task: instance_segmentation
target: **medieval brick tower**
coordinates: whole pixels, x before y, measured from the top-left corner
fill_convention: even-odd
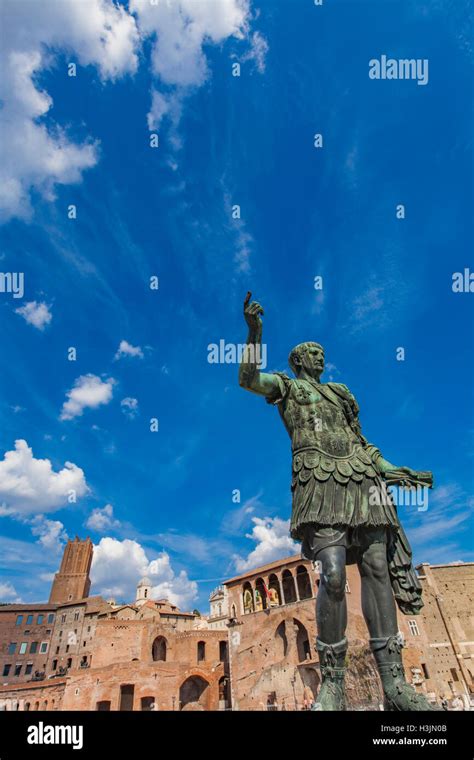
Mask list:
[[[91,582],[89,576],[93,552],[93,546],[89,536],[84,542],[76,536],[74,541],[69,540],[65,548],[60,568],[56,574],[50,591],[49,603],[55,603],[59,604],[86,598],[89,594]]]

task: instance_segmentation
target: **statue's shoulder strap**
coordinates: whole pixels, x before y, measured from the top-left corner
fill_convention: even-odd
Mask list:
[[[357,415],[359,411],[359,407],[355,398],[348,388],[345,384],[339,383],[330,382],[325,384],[336,394],[344,401],[348,402],[351,405],[353,413]]]
[[[359,407],[355,398],[347,386],[341,383],[335,383],[331,382],[327,384],[334,393],[336,395],[341,399],[343,409],[347,420],[350,426],[362,442],[364,446],[367,445],[367,439],[362,434],[358,414],[359,416]]]
[[[286,373],[278,371],[270,374],[277,380],[278,385],[278,389],[271,395],[266,397],[267,403],[274,404],[278,404],[282,402],[287,396],[291,388],[291,386],[294,381],[293,379],[289,377]]]

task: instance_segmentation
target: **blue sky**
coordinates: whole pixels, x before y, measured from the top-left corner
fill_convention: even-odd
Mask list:
[[[146,0],[136,0],[120,11],[107,0],[44,2],[44,20],[36,23],[34,0],[5,3],[7,76],[2,93],[4,184],[0,256],[2,272],[24,272],[24,298],[1,292],[0,461],[0,589],[4,600],[44,601],[66,537],[90,535],[96,546],[92,591],[130,600],[140,575],[149,573],[157,596],[168,596],[184,609],[208,610],[208,594],[219,582],[243,570],[300,550],[287,536],[291,508],[289,441],[276,409],[238,387],[236,365],[208,363],[209,343],[242,343],[247,335],[241,308],[247,289],[263,304],[269,370],[286,370],[289,350],[304,339],[323,343],[329,365],[322,381],[345,382],[359,401],[363,432],[395,464],[434,471],[435,484],[427,511],[399,508],[418,562],[472,561],[473,361],[472,292],[453,293],[452,274],[472,265],[472,119],[465,104],[472,85],[472,54],[463,2],[325,2],[320,8],[308,0],[180,1],[159,16]],[[429,81],[369,79],[369,60],[383,56],[429,60]],[[67,503],[67,485],[76,488],[77,502]],[[323,148],[314,148],[314,133],[323,134]],[[159,148],[150,148],[150,132],[159,136]],[[405,219],[396,218],[397,204],[405,205]],[[323,291],[313,289],[317,275],[323,276]],[[77,63],[76,77],[67,76],[70,62]],[[106,22],[117,35],[103,39]],[[67,218],[70,204],[76,205],[77,219]],[[149,289],[152,276],[159,277],[159,290]],[[241,63],[240,77],[231,76],[234,63]],[[158,418],[158,432],[150,432],[150,419]],[[398,347],[405,348],[405,361],[396,360]],[[77,349],[76,361],[67,360],[70,347]],[[242,218],[231,216],[238,203]]]

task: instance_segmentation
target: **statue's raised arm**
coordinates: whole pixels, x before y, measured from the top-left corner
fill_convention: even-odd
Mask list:
[[[252,294],[248,292],[244,302],[244,317],[248,326],[248,335],[239,369],[239,382],[240,386],[259,395],[270,396],[279,391],[280,387],[277,376],[259,371],[262,354],[262,320],[260,315],[265,314],[262,307],[257,301],[249,302]]]

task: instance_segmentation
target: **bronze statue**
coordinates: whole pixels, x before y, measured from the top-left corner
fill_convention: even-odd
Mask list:
[[[347,609],[345,596],[346,564],[357,563],[361,577],[363,614],[370,634],[369,640],[382,682],[385,709],[402,711],[443,709],[433,705],[406,682],[401,653],[403,640],[398,630],[395,601],[404,614],[417,615],[422,607],[421,586],[412,565],[412,552],[386,484],[432,487],[432,474],[394,466],[362,435],[358,417],[359,408],[354,397],[345,385],[338,383],[320,383],[320,377],[324,369],[324,348],[314,341],[297,344],[288,357],[295,379],[282,372],[266,373],[260,372],[258,358],[261,354],[263,308],[248,293],[244,303],[244,316],[250,329],[239,370],[239,384],[244,388],[265,397],[268,403],[276,405],[292,443],[292,508],[290,535],[302,544],[302,557],[321,564],[321,581],[316,603],[317,636],[315,646],[319,656],[322,682],[314,710],[345,710],[344,678],[345,674]]]

